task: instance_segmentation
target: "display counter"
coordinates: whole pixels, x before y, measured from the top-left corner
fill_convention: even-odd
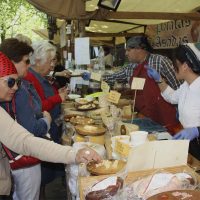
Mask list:
[[[79,192],[80,194],[80,199],[84,200],[84,195],[85,191],[89,188],[96,182],[110,176],[111,175],[92,176],[82,177],[77,174]],[[106,151],[106,159],[111,160],[109,159],[113,159],[112,152],[111,140],[111,136],[112,134],[119,135],[121,134],[121,126],[124,122],[117,121],[119,128],[116,128],[114,132],[113,131],[111,132],[107,130],[105,134],[104,135],[104,144]],[[98,109],[93,111],[77,111],[75,107],[74,106],[74,102],[71,102],[71,101],[66,103],[62,106],[64,115],[65,114],[72,114],[86,116],[95,116],[99,124],[99,118],[97,118]],[[193,157],[194,156],[189,155],[188,162],[189,166],[183,166],[168,168],[164,169],[166,170],[173,173],[186,170],[192,173],[196,170],[200,170],[200,162]],[[74,125],[68,122],[71,122],[67,120],[64,124],[64,130],[66,130],[65,134],[63,134],[63,145],[68,145],[73,143],[72,137],[73,137],[76,131],[75,132]],[[129,183],[134,181],[135,180],[139,177],[151,174],[151,173],[155,172],[156,168],[151,170],[132,172],[128,173],[126,178],[125,180],[125,184],[129,184]],[[68,197],[70,200],[70,189],[68,184],[70,184],[69,179],[69,171],[66,171],[67,189],[69,197]],[[155,134],[150,134],[148,135],[148,139],[149,141],[156,140],[156,134],[154,133]],[[102,108],[98,110],[100,110],[106,113],[108,109]],[[151,129],[153,130],[149,132],[153,132],[160,131],[157,129],[155,130]],[[140,118],[140,122],[142,119],[146,121],[146,118]],[[125,133],[128,134],[130,130],[129,130]],[[200,180],[200,179],[198,175],[197,174],[199,182]],[[162,130],[166,131],[166,128]],[[155,126],[157,127],[155,128],[161,128],[159,127]],[[128,122],[132,122],[130,121],[125,121]],[[85,139],[82,141],[86,141]],[[74,195],[73,198],[75,198]]]
[[[90,188],[96,183],[99,181],[104,179],[110,176],[111,175],[106,175],[102,176],[95,176],[83,177],[79,177],[78,182],[79,184],[80,200],[84,200],[85,198],[85,193],[87,192],[88,188]],[[130,172],[128,173],[126,178],[125,179],[124,184],[127,185],[139,179],[139,178],[147,176],[152,174],[156,172],[157,170],[158,169],[154,169],[150,170],[140,171],[134,172]],[[177,166],[179,167],[164,168],[164,171],[168,172],[173,173],[187,172],[192,174],[196,176],[199,183],[200,179],[200,176],[196,173],[195,173],[193,169],[188,166]]]

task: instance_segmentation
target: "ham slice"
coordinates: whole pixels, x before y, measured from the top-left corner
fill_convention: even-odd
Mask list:
[[[128,199],[134,198],[132,194],[140,198],[147,199],[152,196],[160,193],[163,192],[174,190],[191,189],[195,189],[195,187],[193,179],[189,174],[183,173],[174,174],[168,173],[156,173],[156,174],[143,178],[134,182],[130,185],[128,187],[128,195]]]

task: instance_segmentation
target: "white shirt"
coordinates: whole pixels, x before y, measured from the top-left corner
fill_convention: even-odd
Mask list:
[[[200,126],[200,77],[199,77],[193,81],[190,85],[185,81],[180,87],[179,89],[175,90],[174,90],[168,86],[166,90],[162,93],[163,98],[167,101],[172,104],[178,104],[179,117],[179,121],[180,121],[184,128]]]

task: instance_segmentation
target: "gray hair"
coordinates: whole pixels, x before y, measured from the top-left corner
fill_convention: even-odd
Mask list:
[[[31,46],[32,42],[30,38],[22,34],[18,34],[14,37],[17,39],[22,42],[26,43],[27,45]]]
[[[42,64],[45,63],[48,57],[49,53],[50,53],[53,59],[56,55],[56,47],[51,44],[47,41],[43,40],[45,41],[41,41],[35,42],[32,44],[32,47],[34,50],[33,54],[30,57],[30,61],[32,66],[34,66],[36,64],[36,60],[40,60],[40,61]]]
[[[126,43],[126,48],[130,48],[130,49],[134,48],[138,48],[148,50],[146,51],[152,52],[152,48],[146,36],[134,36],[130,38]]]

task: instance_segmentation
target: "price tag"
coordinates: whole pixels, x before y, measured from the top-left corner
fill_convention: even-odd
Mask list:
[[[104,81],[102,81],[101,84],[101,88],[103,92],[109,92],[110,88],[110,86]]]
[[[133,77],[133,80],[131,85],[131,89],[134,90],[143,90],[145,82],[145,78],[139,78]]]
[[[92,80],[101,81],[101,74],[100,73],[96,73],[92,72],[91,74],[91,78]]]
[[[112,103],[118,104],[119,100],[121,96],[121,93],[120,93],[116,91],[111,90],[108,95],[108,101]]]
[[[130,149],[130,148],[129,144],[124,143],[119,140],[116,140],[115,147],[115,151],[121,155],[122,156],[127,157],[129,153]]]

